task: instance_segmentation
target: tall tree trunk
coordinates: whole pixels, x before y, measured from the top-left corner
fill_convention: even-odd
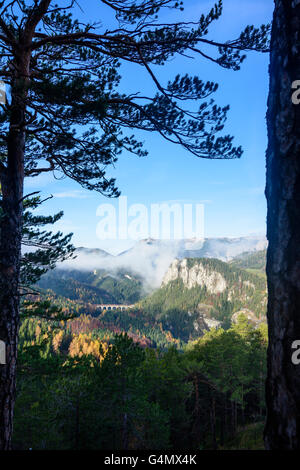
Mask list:
[[[291,347],[294,340],[300,340],[300,106],[292,103],[292,83],[300,78],[300,0],[275,0],[275,8],[272,32],[270,66],[270,89],[267,114],[268,134],[266,195],[268,204],[267,233],[269,244],[267,256],[268,298],[269,343],[268,354],[268,371],[266,391],[267,409],[267,421],[265,431],[265,443],[267,449],[300,449],[300,365],[294,365],[291,360],[293,351]]]
[[[19,317],[19,284],[22,226],[22,207],[24,172],[25,122],[26,76],[28,77],[28,67],[29,61],[23,55],[19,63],[15,64],[16,76],[12,89],[12,101],[10,123],[10,128],[8,136],[7,168],[1,170],[2,210],[0,236],[0,340],[5,343],[6,353],[6,364],[0,366],[0,450],[10,449],[13,423],[13,413],[15,397],[15,386]]]

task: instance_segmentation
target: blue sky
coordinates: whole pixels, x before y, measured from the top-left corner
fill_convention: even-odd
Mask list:
[[[128,204],[140,203],[149,207],[151,203],[176,200],[195,204],[203,202],[205,206],[204,236],[209,237],[243,236],[251,234],[265,234],[266,206],[264,193],[265,179],[265,151],[267,143],[265,118],[268,89],[268,54],[250,53],[239,72],[225,70],[199,57],[192,59],[178,57],[155,71],[163,84],[180,72],[199,75],[201,79],[214,81],[220,84],[214,100],[220,105],[231,104],[225,131],[235,136],[235,144],[243,146],[244,154],[240,160],[224,161],[197,159],[178,146],[172,145],[156,135],[149,133],[141,135],[149,152],[148,157],[140,158],[124,153],[109,174],[115,177],[123,196],[128,196]],[[26,192],[40,190],[43,197],[54,196],[39,209],[45,214],[64,210],[64,218],[55,226],[66,233],[74,232],[73,242],[77,246],[97,247],[116,252],[127,247],[128,242],[116,243],[97,239],[96,230],[99,219],[96,215],[97,206],[109,202],[117,206],[117,201],[105,198],[99,194],[82,189],[79,185],[69,179],[55,180],[51,174],[45,175],[26,181]],[[261,25],[272,19],[273,0],[224,0],[224,14],[210,31],[209,38],[223,40],[234,39],[247,24]],[[127,64],[120,69],[123,75],[121,90],[150,92],[154,89],[151,80],[142,69]],[[195,20],[212,5],[214,1],[198,0],[185,0],[185,12],[180,15],[184,21]],[[99,15],[104,25],[112,20],[96,0],[81,3],[86,20],[95,20]],[[163,20],[172,21],[176,18],[165,12]]]

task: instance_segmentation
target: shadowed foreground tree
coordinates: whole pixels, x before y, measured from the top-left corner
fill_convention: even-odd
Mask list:
[[[295,86],[294,81],[300,80],[300,1],[275,0],[275,8],[271,42],[270,87],[267,118],[268,130],[267,169],[266,195],[268,204],[267,233],[269,244],[267,255],[267,271],[269,296],[268,305],[269,343],[268,356],[267,401],[267,422],[265,432],[265,441],[267,449],[300,449],[300,365],[292,364],[293,342],[300,339],[300,164],[300,117],[299,92],[294,90]]]
[[[46,216],[33,213],[43,202],[38,196],[24,201],[23,206],[22,241],[23,251],[21,259],[20,280],[19,293],[25,295],[31,291],[32,287],[41,277],[45,273],[56,266],[56,264],[72,257],[75,250],[74,246],[70,243],[73,234],[64,235],[59,231],[54,233],[46,228],[54,224],[61,219],[63,215],[62,211],[52,216]]]
[[[54,269],[57,263],[72,257],[75,250],[74,246],[70,242],[73,234],[63,235],[60,231],[54,233],[46,228],[54,224],[61,219],[63,215],[62,211],[52,216],[47,216],[34,214],[34,210],[38,208],[43,202],[39,197],[24,198],[23,205],[22,236],[21,240],[22,250],[22,254],[20,258],[20,267],[18,292],[20,300],[29,294],[34,299],[21,302],[22,307],[19,316],[21,318],[36,316],[49,319],[56,319],[65,318],[65,316],[57,306],[45,301],[35,300],[34,296],[38,294],[37,290],[33,288],[34,284],[50,269]],[[0,221],[4,214],[1,206],[2,198],[2,194],[0,190]]]
[[[140,156],[146,155],[141,142],[132,135],[133,130],[156,132],[169,142],[180,145],[197,157],[216,159],[228,159],[241,157],[241,147],[233,147],[233,137],[219,133],[223,128],[229,107],[218,107],[210,96],[217,90],[217,84],[186,75],[177,76],[166,84],[162,84],[156,74],[157,69],[176,55],[196,55],[229,69],[238,70],[247,50],[268,51],[268,27],[247,27],[238,38],[220,43],[208,38],[210,24],[221,17],[222,7],[221,0],[208,13],[201,16],[198,22],[159,23],[159,12],[163,9],[182,9],[182,3],[174,0],[98,0],[102,7],[115,12],[116,28],[99,24],[84,24],[71,16],[79,4],[75,0],[55,2],[51,0],[0,0],[0,77],[7,86],[7,103],[1,105],[0,122],[0,178],[3,192],[0,249],[0,339],[6,343],[7,364],[0,367],[0,449],[10,448],[14,399],[19,309],[20,248],[22,235],[23,191],[24,177],[32,177],[47,172],[59,172],[89,189],[94,189],[108,196],[118,197],[119,193],[114,180],[106,176],[106,167],[115,163],[119,154],[124,150]],[[118,91],[120,64],[129,62],[147,71],[156,90],[152,96],[144,96],[137,87],[136,93],[125,94]],[[194,103],[202,101],[197,111]]]
[[[59,231],[54,233],[46,228],[54,224],[61,219],[63,215],[62,211],[52,216],[37,215],[33,212],[44,202],[38,197],[33,197],[23,201],[22,246],[23,247],[20,265],[20,271],[19,294],[24,299],[21,303],[20,319],[36,317],[43,318],[50,320],[54,320],[66,319],[66,316],[59,307],[47,300],[40,300],[39,296],[40,292],[34,286],[46,272],[55,268],[57,263],[73,257],[75,248],[71,243],[72,233],[65,235]]]

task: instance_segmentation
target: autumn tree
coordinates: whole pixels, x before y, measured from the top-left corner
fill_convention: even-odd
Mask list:
[[[216,159],[228,159],[241,157],[241,147],[234,147],[232,136],[221,134],[229,108],[216,105],[212,97],[217,88],[217,84],[184,74],[163,84],[156,74],[158,66],[165,66],[168,60],[178,55],[185,56],[195,55],[229,69],[238,70],[247,50],[268,51],[268,27],[248,27],[235,39],[218,42],[210,38],[208,31],[211,24],[220,18],[222,11],[221,0],[195,22],[164,23],[159,21],[159,13],[164,9],[182,9],[182,3],[175,0],[99,0],[100,5],[115,13],[116,26],[84,23],[71,15],[78,3],[74,0],[55,2],[51,0],[0,0],[0,76],[7,88],[6,103],[1,103],[0,124],[0,178],[3,192],[0,249],[0,339],[6,343],[7,365],[0,365],[0,449],[9,449],[11,440],[19,318],[19,297],[24,178],[51,172],[59,172],[77,182],[85,188],[96,190],[107,196],[119,196],[114,179],[106,177],[106,167],[114,164],[123,149],[141,157],[146,154],[141,142],[134,136],[133,131],[156,132],[169,142],[181,146],[197,157]],[[123,93],[119,91],[120,67],[124,63],[130,63],[147,71],[156,89],[153,95],[145,96],[137,86],[136,93]],[[197,111],[190,105],[200,101]]]

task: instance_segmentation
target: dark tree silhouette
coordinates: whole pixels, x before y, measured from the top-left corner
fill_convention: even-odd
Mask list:
[[[267,391],[267,422],[265,432],[265,441],[267,449],[300,449],[300,366],[292,363],[293,342],[300,339],[300,169],[300,108],[297,104],[297,91],[295,96],[296,100],[292,99],[294,92],[295,81],[300,79],[300,1],[275,0],[275,6],[271,45],[270,74],[270,87],[267,118],[268,128],[267,175],[266,193],[268,205],[267,234],[269,245],[267,253],[268,301],[268,313],[269,335]]]
[[[56,266],[57,262],[61,262],[73,256],[75,248],[70,242],[73,234],[64,235],[59,231],[55,233],[45,227],[54,224],[61,219],[63,215],[62,211],[52,216],[47,216],[35,214],[34,210],[44,202],[39,196],[30,198],[24,201],[23,206],[22,244],[23,248],[23,253],[21,258],[20,281],[20,294],[25,295],[32,291],[32,286],[49,270]]]
[[[8,87],[7,103],[1,105],[0,122],[0,177],[2,189],[2,208],[0,250],[0,339],[6,343],[7,364],[0,367],[0,449],[8,449],[11,441],[19,317],[20,248],[22,235],[23,193],[24,177],[32,177],[45,172],[60,172],[85,187],[115,197],[119,195],[114,179],[106,178],[106,166],[113,165],[123,149],[141,157],[146,154],[141,142],[132,134],[132,130],[156,132],[169,142],[180,145],[197,157],[216,159],[228,159],[241,157],[241,147],[234,147],[232,136],[218,134],[223,128],[229,107],[218,107],[210,96],[217,90],[217,84],[186,75],[179,76],[163,85],[156,74],[157,69],[176,55],[197,55],[228,69],[238,70],[247,50],[268,51],[268,27],[247,27],[238,38],[220,43],[208,38],[208,27],[222,15],[221,0],[209,12],[194,23],[161,24],[157,15],[163,9],[182,9],[182,3],[175,0],[99,0],[103,6],[114,12],[117,21],[115,30],[100,24],[83,24],[71,16],[78,1],[26,0],[0,1],[0,77]],[[137,87],[136,93],[126,94],[118,92],[120,64],[129,62],[146,70],[157,88],[154,96],[144,96]],[[197,111],[183,103],[202,101]]]

